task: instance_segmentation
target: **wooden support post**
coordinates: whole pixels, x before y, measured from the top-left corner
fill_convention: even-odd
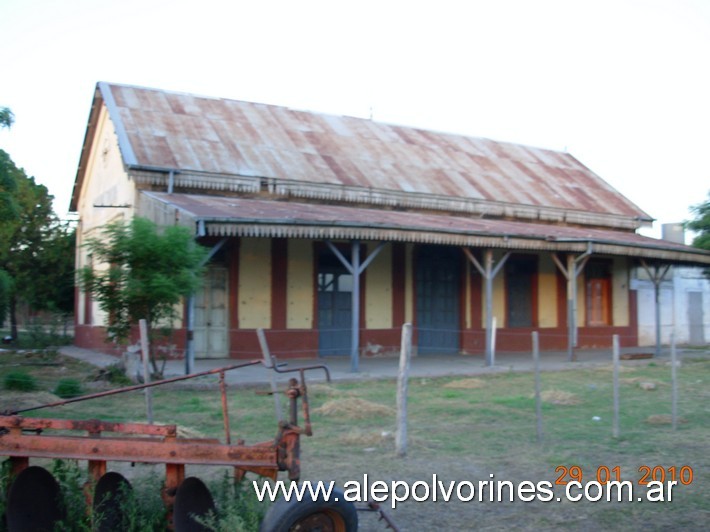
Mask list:
[[[654,286],[654,300],[655,322],[655,339],[656,343],[655,350],[655,357],[660,357],[661,347],[661,322],[660,299],[660,292],[661,284],[670,268],[670,264],[663,267],[658,264],[653,264],[652,268],[648,265],[644,258],[639,260],[648,275]]]
[[[353,240],[351,244],[351,271],[353,279],[352,288],[352,303],[351,307],[352,311],[351,346],[351,372],[359,372],[359,345],[360,323],[360,246],[359,240]]]
[[[568,361],[572,361],[576,360],[576,354],[574,349],[577,345],[578,338],[577,333],[577,279],[575,267],[574,256],[570,254],[567,257],[567,304],[568,338]]]
[[[351,306],[352,315],[351,326],[351,372],[359,372],[359,345],[360,323],[360,276],[380,252],[385,245],[382,241],[365,260],[361,261],[360,252],[361,248],[359,240],[351,240],[351,260],[346,259],[343,255],[331,241],[327,240],[326,243],[331,250],[346,268],[353,278]]]
[[[485,282],[486,333],[486,366],[494,366],[493,351],[493,286],[492,284],[495,277],[501,270],[511,253],[507,251],[499,260],[494,267],[493,250],[489,249],[484,251],[484,264],[483,266],[468,248],[462,248],[464,253],[471,262],[483,277]]]
[[[556,253],[552,253],[552,259],[565,277],[567,281],[567,316],[568,338],[568,361],[576,361],[576,354],[574,349],[578,343],[577,312],[577,303],[578,299],[577,288],[577,279],[583,270],[588,260],[592,253],[592,245],[590,241],[586,251],[582,254],[576,257],[572,254],[567,254],[567,264],[563,265]]]
[[[401,342],[401,346],[397,386],[397,427],[395,439],[396,451],[397,456],[402,457],[406,456],[407,450],[407,407],[408,377],[411,357],[412,345],[412,325],[406,322],[402,327]]]

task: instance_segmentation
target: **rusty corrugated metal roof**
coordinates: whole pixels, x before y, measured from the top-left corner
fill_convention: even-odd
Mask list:
[[[508,249],[581,252],[591,243],[596,253],[648,258],[693,264],[710,264],[710,253],[684,245],[647,237],[631,232],[476,218],[433,213],[427,214],[336,205],[318,205],[289,201],[278,201],[244,198],[161,193],[143,191],[142,195],[140,215],[148,216],[163,224],[176,222],[191,225],[205,236],[234,236],[351,239],[414,242]]]
[[[130,168],[161,169],[210,174],[280,179],[290,182],[358,188],[407,194],[419,194],[576,211],[627,218],[638,228],[641,220],[651,220],[648,215],[568,153],[389,124],[363,119],[306,112],[277,106],[206,97],[122,85],[99,83],[97,94],[106,104],[117,131],[124,161]],[[293,186],[287,193],[293,196]]]

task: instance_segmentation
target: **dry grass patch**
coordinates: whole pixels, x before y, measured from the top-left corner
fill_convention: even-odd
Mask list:
[[[619,366],[619,373],[628,373],[635,372],[638,368],[627,365],[621,364]],[[609,372],[613,372],[614,368],[614,364],[607,364],[595,368],[595,370],[600,371]]]
[[[201,439],[206,438],[205,434],[198,430],[188,426],[178,425],[177,428],[177,435],[179,438],[192,439]]]
[[[362,419],[372,417],[393,415],[396,411],[388,406],[355,397],[350,398],[345,398],[333,399],[326,402],[320,407],[314,410],[314,413],[326,416],[336,416],[351,419]]]
[[[656,390],[655,389],[661,386],[665,386],[665,383],[654,381],[650,379],[642,377],[633,377],[627,378],[620,379],[620,383],[623,384],[637,385],[640,388],[646,391]]]
[[[0,399],[0,411],[11,412],[39,406],[60,401],[60,397],[48,392],[19,392],[3,390]]]
[[[561,405],[570,406],[579,404],[581,401],[577,395],[570,392],[559,390],[546,390],[541,393],[541,397],[544,402],[556,405]]]
[[[394,432],[383,430],[371,430],[365,431],[357,429],[353,429],[339,436],[338,441],[346,445],[368,447],[380,445],[386,442],[393,441],[394,437]]]
[[[339,389],[331,385],[320,383],[316,383],[308,385],[308,393],[309,397],[313,398],[326,397],[324,398],[343,397],[351,397],[355,395],[353,391]]]
[[[482,388],[486,386],[486,382],[479,378],[466,378],[464,379],[460,379],[449,382],[443,386],[444,388],[459,389],[478,389]]]
[[[672,416],[668,414],[658,414],[656,415],[651,415],[646,419],[646,423],[653,425],[672,425]],[[677,418],[677,423],[687,423],[687,420],[681,417]]]

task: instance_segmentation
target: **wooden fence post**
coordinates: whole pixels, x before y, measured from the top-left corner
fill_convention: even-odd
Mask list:
[[[671,395],[671,407],[672,429],[674,432],[677,428],[677,406],[678,398],[677,375],[677,356],[675,338],[675,333],[671,332],[671,374],[672,384]]]
[[[406,323],[402,326],[401,344],[397,388],[397,427],[395,439],[396,451],[397,456],[402,457],[406,456],[407,450],[407,402],[408,380],[412,346],[412,324]]]
[[[613,414],[612,435],[615,439],[619,437],[619,376],[620,364],[619,341],[619,335],[613,335]]]
[[[257,328],[257,333],[258,339],[262,352],[265,367],[269,375],[269,379],[271,391],[274,401],[276,418],[279,422],[283,420],[283,413],[281,405],[279,391],[276,383],[275,372],[273,369],[275,365],[266,340],[264,330],[261,328]]]
[[[140,319],[139,324],[140,340],[142,355],[144,384],[150,383],[149,356],[149,347],[147,327],[147,323],[145,319]],[[151,388],[145,388],[144,392],[146,401],[147,419],[149,424],[153,424],[152,392]]]
[[[539,341],[538,332],[534,331],[532,334],[532,339],[533,355],[535,379],[535,394],[537,437],[538,443],[542,442],[543,438],[541,403],[541,385],[540,366]]]

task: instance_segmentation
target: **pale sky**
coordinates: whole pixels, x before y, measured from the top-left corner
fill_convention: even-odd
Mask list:
[[[11,131],[0,131],[0,147],[55,196],[55,212],[66,215],[96,81],[104,81],[267,103],[320,112],[363,117],[389,122],[568,151],[657,220],[656,229],[643,233],[660,237],[659,224],[689,219],[689,206],[706,200],[710,184],[710,0],[408,0],[311,1],[307,0],[0,0],[0,106],[11,107],[17,120]]]

